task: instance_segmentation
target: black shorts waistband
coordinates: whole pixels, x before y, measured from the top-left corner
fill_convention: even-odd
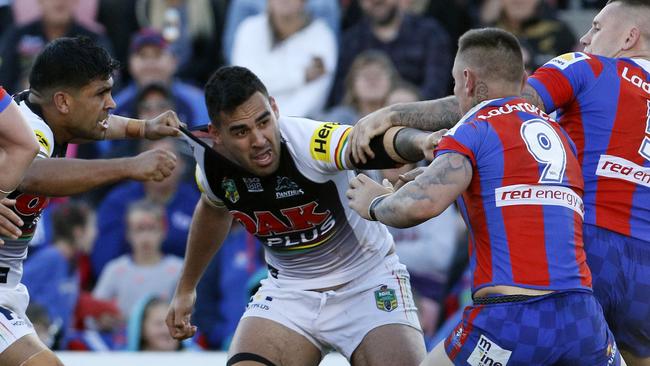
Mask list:
[[[473,299],[474,305],[483,305],[496,304],[511,303],[522,302],[542,297],[548,295],[499,295],[497,296],[481,297],[477,297]]]

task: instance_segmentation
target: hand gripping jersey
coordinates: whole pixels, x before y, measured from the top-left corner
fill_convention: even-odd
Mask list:
[[[471,161],[473,172],[471,183],[458,201],[460,209],[469,229],[470,264],[473,275],[473,292],[485,286],[506,285],[548,290],[591,289],[591,275],[586,264],[582,238],[582,226],[583,206],[581,198],[583,185],[574,145],[559,125],[536,107],[519,98],[507,98],[482,102],[467,113],[461,120],[441,141],[436,151],[437,155],[452,152],[464,155]]]
[[[265,177],[255,176],[242,169],[211,149],[207,149],[192,139],[188,139],[197,161],[197,180],[202,191],[216,206],[225,206],[238,221],[264,244],[271,275],[278,285],[307,290],[334,286],[348,282],[368,271],[380,263],[393,245],[392,238],[383,224],[364,220],[348,207],[345,192],[354,173],[341,171],[348,168],[345,164],[346,144],[351,127],[332,123],[324,123],[301,118],[281,117],[278,121],[282,138],[279,169],[273,174]]]
[[[22,263],[27,254],[27,246],[33,235],[38,221],[48,202],[48,197],[23,193],[17,190],[10,194],[8,198],[17,200],[12,210],[23,220],[24,224],[21,228],[22,236],[16,240],[4,238],[5,244],[0,247],[0,287],[12,288],[19,284],[22,276]],[[28,102],[28,91],[16,95],[15,100],[18,104],[21,113],[33,130],[37,138],[40,148],[37,158],[63,157],[67,147],[54,145],[54,134],[42,117],[39,107]]]
[[[541,97],[547,112],[557,111],[559,123],[565,128],[577,146],[579,159],[583,170],[585,186],[584,200],[586,212],[585,223],[598,226],[621,234],[650,242],[650,62],[642,59],[609,58],[577,52],[560,56],[550,61],[534,73],[527,81]]]

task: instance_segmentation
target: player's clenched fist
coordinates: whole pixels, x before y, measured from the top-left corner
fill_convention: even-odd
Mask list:
[[[164,112],[156,117],[145,122],[145,138],[152,140],[168,137],[173,137],[180,136],[180,129],[181,123],[178,117],[174,111],[169,110]]]
[[[176,156],[171,152],[161,149],[153,149],[144,152],[136,156],[129,159],[129,166],[131,178],[142,181],[147,181],[152,180],[157,181],[161,181],[170,175],[176,166],[177,162]]]
[[[166,324],[170,334],[174,339],[181,340],[192,337],[197,331],[197,327],[191,324],[190,319],[193,307],[196,300],[196,289],[189,292],[180,293],[177,291],[170,305],[166,319]]]

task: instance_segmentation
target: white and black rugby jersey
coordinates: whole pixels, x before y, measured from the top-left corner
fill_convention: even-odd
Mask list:
[[[19,239],[15,240],[8,239],[3,237],[5,244],[0,247],[0,287],[14,287],[20,282],[23,270],[22,263],[26,257],[28,244],[35,232],[37,223],[48,202],[48,197],[24,193],[17,190],[10,194],[8,198],[17,200],[13,208],[14,212],[23,220],[22,235]],[[25,91],[14,97],[21,113],[36,135],[40,148],[37,158],[61,157],[65,156],[67,145],[55,145],[53,132],[44,120],[39,106],[29,103],[27,99],[29,92]]]
[[[265,177],[252,175],[211,149],[207,149],[192,139],[186,137],[192,147],[197,163],[197,181],[202,192],[217,206],[225,206],[236,219],[265,245],[266,258],[272,279],[280,285],[300,289],[317,289],[339,285],[350,281],[379,264],[393,245],[393,239],[384,225],[363,219],[349,207],[345,193],[354,174],[346,169],[344,156],[347,152],[347,142],[351,126],[319,122],[302,118],[282,117],[278,121],[282,138],[279,169],[273,174]]]

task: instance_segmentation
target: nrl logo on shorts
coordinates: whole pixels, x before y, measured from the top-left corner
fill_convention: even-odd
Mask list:
[[[382,285],[379,290],[374,291],[377,309],[388,312],[392,311],[398,307],[397,299],[395,294],[395,290],[389,288],[385,285]]]
[[[233,179],[224,178],[221,184],[221,186],[225,193],[225,197],[230,201],[235,204],[239,199],[240,197],[235,183]]]

